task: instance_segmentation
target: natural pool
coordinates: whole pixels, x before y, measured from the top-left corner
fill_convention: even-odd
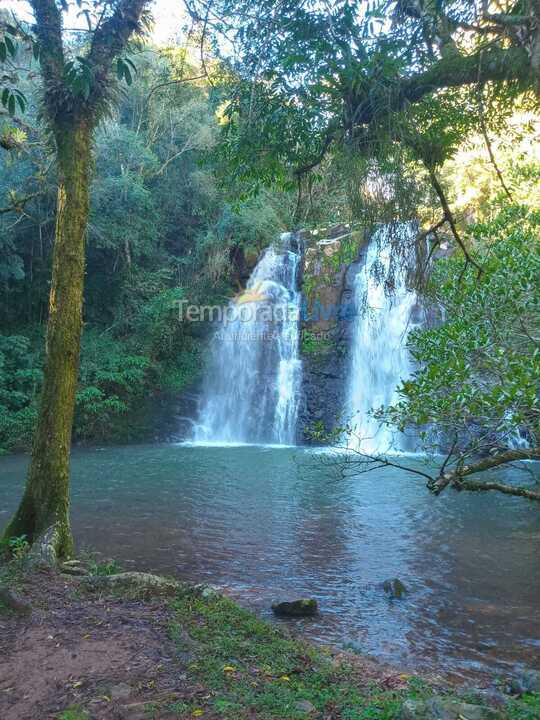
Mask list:
[[[72,522],[78,544],[117,559],[126,567],[179,573],[184,578],[226,586],[243,601],[269,617],[272,600],[309,595],[318,599],[322,612],[316,620],[295,621],[295,625],[317,640],[352,643],[358,650],[406,668],[437,668],[452,674],[505,673],[516,664],[538,666],[540,659],[540,509],[529,502],[492,493],[474,494],[448,492],[437,499],[427,492],[421,479],[393,468],[344,479],[324,453],[304,448],[247,446],[231,447],[172,445],[112,447],[73,452]],[[4,524],[15,507],[23,486],[27,457],[17,456],[0,459],[0,525]],[[390,602],[380,587],[383,580],[398,576],[411,591],[404,600]]]

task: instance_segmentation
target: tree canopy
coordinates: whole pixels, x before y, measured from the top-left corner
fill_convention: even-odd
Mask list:
[[[230,71],[231,88],[226,109],[228,150],[239,172],[279,180],[287,171],[297,177],[315,168],[333,147],[377,158],[382,141],[404,141],[425,162],[436,167],[455,147],[458,134],[477,126],[479,112],[487,113],[509,102],[520,92],[536,88],[540,63],[540,9],[536,1],[496,3],[505,10],[493,12],[492,3],[418,0],[394,2],[387,0],[320,2],[252,2],[244,0],[188,0],[187,4],[203,35],[211,38]],[[490,102],[478,108],[477,92],[490,85]]]

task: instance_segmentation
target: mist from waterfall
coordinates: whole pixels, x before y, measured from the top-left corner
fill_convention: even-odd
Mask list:
[[[289,233],[284,233],[278,242],[267,249],[253,271],[244,294],[230,303],[222,323],[213,337],[198,421],[195,427],[194,440],[198,442],[219,443],[260,443],[290,445],[295,443],[297,414],[302,370],[299,354],[299,326],[301,295],[298,289],[298,277],[300,254],[294,247],[294,237]]]
[[[346,407],[346,417],[353,431],[344,438],[349,447],[368,454],[376,454],[408,450],[407,439],[400,433],[392,430],[371,416],[371,411],[391,404],[397,400],[397,386],[412,373],[412,368],[406,342],[409,331],[413,326],[413,310],[417,302],[416,294],[407,288],[407,275],[412,262],[405,257],[394,263],[392,256],[392,244],[402,243],[402,247],[411,247],[417,228],[411,223],[397,223],[386,225],[376,231],[369,244],[365,259],[355,279],[354,294],[356,313],[352,335],[351,362]]]

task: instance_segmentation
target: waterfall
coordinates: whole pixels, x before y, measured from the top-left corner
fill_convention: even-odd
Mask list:
[[[348,446],[368,454],[407,450],[404,436],[381,424],[369,414],[371,410],[392,404],[397,398],[396,389],[402,379],[406,379],[412,371],[409,355],[405,345],[408,333],[412,325],[412,314],[417,301],[416,294],[407,288],[406,280],[411,264],[405,257],[403,262],[392,263],[392,242],[399,242],[404,247],[411,247],[417,229],[412,223],[398,223],[384,226],[377,230],[368,246],[365,261],[356,276],[354,284],[354,293],[356,312],[352,334],[352,354],[347,399],[346,415],[350,420],[352,433],[345,438]],[[387,278],[391,279],[391,289],[387,287]]]
[[[297,288],[300,254],[296,251],[293,234],[283,233],[279,242],[267,249],[252,273],[245,292],[229,304],[221,323],[211,342],[210,357],[194,440],[200,442],[294,444],[301,377],[301,361],[299,356],[300,294]]]

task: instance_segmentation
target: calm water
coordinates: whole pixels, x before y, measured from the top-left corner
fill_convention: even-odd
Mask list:
[[[505,673],[516,663],[537,667],[540,662],[540,508],[525,501],[487,493],[482,495],[447,493],[437,499],[428,494],[422,480],[392,469],[343,480],[324,454],[307,449],[248,447],[134,446],[74,452],[73,463],[73,526],[79,544],[120,560],[127,568],[146,568],[179,573],[182,577],[227,586],[246,602],[268,616],[271,600],[302,596],[316,596],[323,612],[317,620],[299,621],[300,627],[316,640],[351,643],[364,652],[403,666],[441,668],[452,674]],[[21,492],[27,458],[11,457],[0,460],[0,526],[6,521]],[[411,591],[404,601],[388,601],[379,583],[397,575]]]

